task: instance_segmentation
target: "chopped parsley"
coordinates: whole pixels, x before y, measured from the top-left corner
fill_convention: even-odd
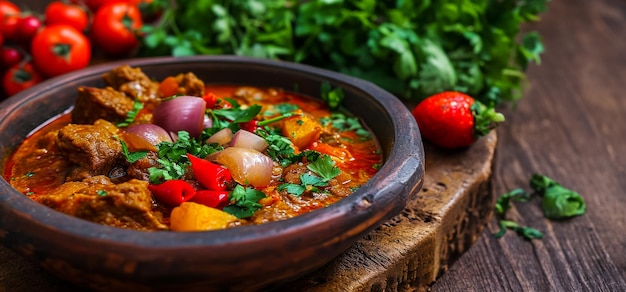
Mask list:
[[[115,126],[120,127],[128,127],[136,118],[139,112],[143,109],[143,105],[139,100],[135,100],[133,105],[133,109],[127,113],[127,115],[126,119],[122,122],[119,123]]]
[[[122,139],[118,138],[118,140],[120,143],[122,148],[122,152],[127,161],[132,164],[133,163],[147,156],[148,151],[146,150],[131,152],[129,150],[127,145]]]
[[[107,196],[107,192],[105,190],[99,189],[101,190],[97,190],[96,193],[97,195],[102,197]]]
[[[500,230],[493,235],[498,238],[503,237],[507,229],[513,230],[518,234],[526,239],[540,239],[543,235],[540,231],[532,227],[522,226],[515,222],[506,219],[506,213],[511,207],[511,201],[526,202],[531,200],[534,193],[542,197],[542,207],[545,217],[549,219],[563,219],[585,214],[585,203],[582,197],[578,193],[568,189],[546,176],[539,174],[533,174],[530,180],[530,186],[534,191],[533,195],[520,188],[515,189],[509,192],[504,194],[497,199],[495,206],[496,215],[500,216],[499,223]]]
[[[337,112],[332,112],[330,117],[320,119],[320,121],[323,126],[327,126],[329,125],[338,130],[343,132],[348,131],[354,131],[359,136],[364,139],[371,138],[371,134],[364,128],[360,121],[358,117],[349,116],[343,113]]]
[[[338,87],[333,89],[331,85],[327,82],[321,83],[321,95],[322,99],[326,102],[331,109],[337,109],[341,104],[344,98],[344,93],[342,88]]]
[[[219,130],[230,126],[233,131],[236,131],[238,128],[238,123],[248,122],[256,117],[260,112],[262,108],[260,105],[256,104],[251,105],[248,107],[244,108],[239,105],[236,100],[232,99],[227,99],[232,106],[231,108],[217,109],[209,110],[208,112],[213,122],[212,128]],[[233,126],[236,129],[232,129]]]
[[[317,174],[325,180],[328,181],[340,174],[341,171],[339,169],[335,164],[331,157],[327,155],[321,155],[320,157],[308,165],[307,168]]]
[[[306,192],[323,192],[320,187],[328,186],[329,181],[339,175],[340,171],[336,166],[333,160],[327,155],[320,155],[307,166],[308,169],[316,175],[306,173],[299,176],[300,180],[300,184],[286,183],[279,185],[277,189],[279,191],[286,191],[292,195],[299,196]]]
[[[246,188],[238,184],[229,195],[230,205],[224,207],[223,211],[224,211],[239,218],[247,218],[253,216],[256,211],[262,208],[262,205],[258,203],[259,200],[264,198],[267,196],[263,192],[255,189],[251,187],[250,188]]]
[[[202,143],[200,139],[194,139],[185,131],[178,131],[178,139],[174,142],[162,142],[158,144],[158,157],[159,166],[149,168],[150,182],[156,184],[166,180],[177,179],[183,176],[190,164],[186,155],[189,153],[195,156],[203,158],[210,154],[218,151],[222,149],[221,147],[215,147],[212,145]]]

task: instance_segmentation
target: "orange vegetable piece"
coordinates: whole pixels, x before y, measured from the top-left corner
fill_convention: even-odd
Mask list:
[[[303,148],[307,146],[318,139],[322,130],[322,127],[316,119],[306,114],[302,114],[296,115],[284,119],[283,121],[282,134],[291,140],[293,144],[299,148]]]
[[[238,220],[238,218],[226,212],[200,204],[192,202],[185,202],[172,210],[170,218],[170,229],[174,231],[202,231],[223,229],[227,228],[229,224]]]
[[[160,91],[162,97],[169,97],[175,95],[178,91],[179,85],[175,77],[171,76],[170,76],[166,78],[159,84],[159,93]]]

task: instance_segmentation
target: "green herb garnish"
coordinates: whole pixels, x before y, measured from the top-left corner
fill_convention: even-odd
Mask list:
[[[533,174],[531,178],[530,185],[535,192],[542,196],[542,207],[545,217],[551,219],[563,219],[581,215],[585,213],[586,205],[584,200],[580,194],[564,187],[555,181],[541,174]]]
[[[265,198],[267,196],[261,191],[257,190],[253,188],[245,188],[241,185],[237,185],[229,195],[230,205],[226,206],[223,210],[224,211],[239,218],[247,218],[253,216],[256,211],[260,209],[262,205],[258,203],[259,200]]]
[[[158,157],[159,166],[149,168],[150,182],[156,184],[166,180],[177,179],[184,175],[190,163],[186,155],[189,153],[195,156],[202,158],[221,149],[221,147],[213,147],[212,145],[202,143],[200,139],[196,140],[191,137],[187,131],[178,131],[176,142],[162,142],[157,145],[158,149]]]
[[[136,118],[139,112],[143,109],[143,105],[139,100],[135,100],[133,105],[133,109],[127,113],[127,115],[126,119],[122,122],[119,123],[115,126],[120,127],[128,127]]]
[[[122,139],[118,138],[119,143],[120,142],[122,149],[122,153],[128,162],[132,164],[133,163],[147,156],[148,152],[147,150],[136,151],[134,152],[130,152],[127,145]]]
[[[511,208],[511,201],[526,202],[530,201],[533,194],[537,195],[542,196],[542,207],[545,217],[549,219],[562,219],[585,214],[585,203],[582,197],[577,193],[562,186],[555,181],[541,174],[533,174],[530,180],[530,185],[534,192],[532,195],[521,189],[515,189],[508,193],[504,194],[497,199],[495,206],[496,215],[500,217],[499,221],[500,231],[494,234],[498,239],[505,234],[507,229],[514,230],[520,235],[527,239],[535,239],[542,238],[542,233],[538,230],[530,227],[518,225],[516,222],[505,219],[507,210]]]

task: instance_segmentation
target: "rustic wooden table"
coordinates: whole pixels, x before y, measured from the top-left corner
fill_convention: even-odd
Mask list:
[[[543,239],[528,241],[510,232],[498,240],[491,235],[498,230],[497,219],[492,218],[473,246],[458,259],[430,288],[435,291],[626,291],[626,285],[626,200],[626,100],[621,95],[621,88],[626,81],[626,2],[619,0],[553,0],[539,22],[526,26],[525,30],[537,30],[542,35],[546,49],[540,66],[531,66],[527,74],[531,85],[515,108],[504,109],[508,121],[497,130],[498,142],[494,178],[496,194],[504,193],[518,187],[528,189],[528,180],[533,173],[540,173],[550,176],[565,186],[579,192],[587,201],[586,215],[563,221],[551,221],[544,219],[538,201],[515,204],[508,214],[508,218],[540,230],[544,233]],[[11,291],[12,280],[2,277],[0,272],[0,291]],[[37,269],[27,265],[12,268],[28,273],[43,273]],[[54,278],[38,275],[42,279],[59,288],[65,287]],[[31,8],[41,10],[43,1],[32,1]],[[2,262],[0,269],[12,263]],[[410,286],[403,286],[403,290],[414,290]],[[4,254],[4,260],[15,257]]]
[[[527,188],[530,175],[537,172],[550,176],[565,186],[577,191],[587,200],[587,213],[580,217],[560,222],[544,220],[538,203],[516,204],[508,216],[522,224],[532,226],[544,232],[543,240],[527,241],[511,233],[497,240],[490,233],[498,231],[497,221],[493,218],[479,240],[432,286],[434,291],[626,291],[626,145],[626,99],[623,95],[623,88],[626,83],[626,2],[621,0],[575,1],[553,0],[540,22],[526,28],[538,31],[543,37],[546,50],[540,66],[532,66],[528,73],[531,86],[515,109],[506,111],[507,121],[498,131],[499,141],[495,177],[496,192],[503,193],[517,187]]]

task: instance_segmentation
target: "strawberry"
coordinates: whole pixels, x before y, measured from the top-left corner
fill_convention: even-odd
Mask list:
[[[439,146],[446,148],[457,148],[468,147],[480,137],[488,133],[504,120],[504,116],[493,109],[488,107],[471,97],[463,93],[454,91],[446,91],[430,96],[419,103],[412,112],[419,126],[422,137]]]

